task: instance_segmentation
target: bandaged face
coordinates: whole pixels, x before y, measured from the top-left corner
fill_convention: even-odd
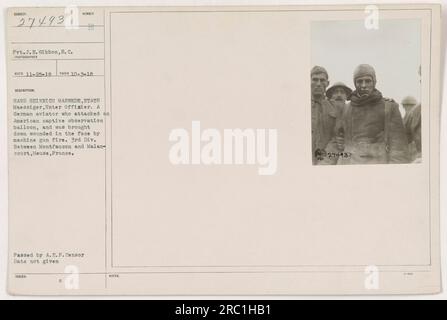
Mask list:
[[[346,102],[347,98],[347,96],[346,91],[342,88],[335,88],[332,95],[332,100],[339,102]]]

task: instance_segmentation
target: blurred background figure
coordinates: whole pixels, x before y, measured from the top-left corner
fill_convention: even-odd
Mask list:
[[[403,120],[406,132],[409,145],[409,154],[411,162],[416,163],[422,163],[422,153],[421,130],[421,104],[417,102],[415,98],[411,96],[407,96],[401,102],[402,106],[405,110],[405,114]],[[421,83],[422,69],[420,65],[418,69],[419,80]]]
[[[421,148],[421,105],[417,102],[415,98],[409,96],[402,99],[402,105],[405,110],[405,115],[403,121],[405,128],[409,145],[410,161],[416,163],[421,162],[422,153]]]
[[[405,124],[409,145],[411,160],[414,163],[421,163],[422,159],[421,138],[421,104],[416,105],[409,113]]]
[[[421,102],[417,106],[410,110],[407,120],[407,125],[406,123],[407,130],[407,134],[409,142],[414,144],[416,152],[411,155],[413,163],[422,163],[421,127]],[[419,80],[421,84],[422,78],[422,68],[420,65],[418,71],[419,76]]]
[[[404,119],[404,123],[405,121],[405,119],[412,108],[413,109],[418,104],[416,99],[415,98],[411,96],[408,96],[404,98],[401,103],[403,108],[404,108],[405,112]]]

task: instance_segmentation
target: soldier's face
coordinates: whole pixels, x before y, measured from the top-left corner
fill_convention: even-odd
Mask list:
[[[340,102],[346,102],[347,98],[347,95],[344,89],[340,88],[336,88],[333,93],[332,98],[334,100]]]
[[[311,78],[311,87],[312,95],[317,97],[322,96],[325,94],[327,86],[328,86],[329,82],[325,74],[324,73],[320,73],[318,74],[313,74]]]
[[[363,76],[365,77],[360,77],[356,79],[355,84],[356,88],[360,95],[367,95],[371,94],[375,87],[375,84],[373,78],[369,76]]]

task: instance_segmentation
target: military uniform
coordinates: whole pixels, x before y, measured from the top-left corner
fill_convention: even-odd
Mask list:
[[[404,118],[404,123],[407,136],[409,144],[410,152],[410,160],[414,161],[420,158],[422,153],[421,132],[421,105],[419,104],[407,113]]]
[[[394,102],[384,99],[380,91],[374,88],[368,93],[359,94],[358,88],[351,94],[351,101],[348,105],[341,119],[337,124],[336,131],[344,133],[344,150],[349,156],[340,160],[340,164],[375,164],[398,163],[409,163],[408,146],[408,142],[398,104]],[[358,78],[365,77],[371,77],[375,88],[376,80],[376,76],[374,68],[368,65],[361,65],[354,71],[354,84]]]
[[[337,160],[332,157],[327,156],[328,153],[334,153],[339,152],[335,142],[335,127],[338,113],[336,107],[327,100],[325,99],[318,100],[312,99],[312,142],[313,164],[327,165],[336,164]]]
[[[344,152],[350,155],[346,159],[342,159],[341,164],[374,164],[397,163],[409,163],[408,150],[408,144],[398,104],[390,101],[385,101],[382,97],[378,95],[377,99],[363,105],[353,106],[351,102],[347,107],[340,124],[343,128],[345,143]]]

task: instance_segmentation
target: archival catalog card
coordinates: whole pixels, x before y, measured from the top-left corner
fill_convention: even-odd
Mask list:
[[[440,292],[439,193],[440,71],[441,7],[435,4],[366,6],[166,7],[111,7],[9,8],[7,15],[9,155],[9,292],[22,295],[249,295],[342,294],[427,294]]]

